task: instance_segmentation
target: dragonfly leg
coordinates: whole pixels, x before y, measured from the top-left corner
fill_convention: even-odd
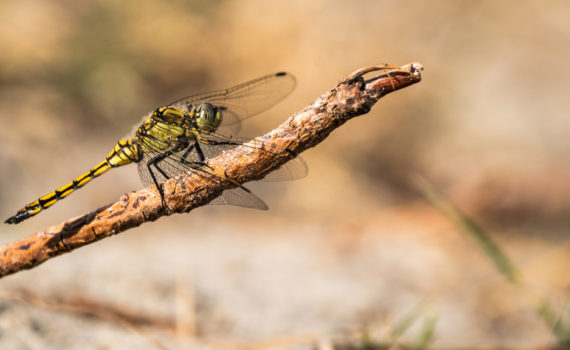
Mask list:
[[[201,163],[205,163],[205,157],[201,148],[197,142],[195,145],[194,145],[199,158]]]
[[[208,142],[204,142],[210,145],[229,145],[238,146],[242,145],[242,142],[223,141],[208,140],[206,141]]]
[[[191,165],[198,162],[191,161],[188,161],[187,158],[190,153],[195,147],[195,145],[197,144],[193,143],[187,149],[183,155],[181,159],[182,163],[186,165]],[[204,162],[203,153],[201,156],[201,163],[203,163]],[[199,153],[198,152],[199,158],[201,153]]]
[[[206,164],[205,163],[205,158],[203,153],[198,142],[194,145],[196,149],[196,150],[201,161],[199,162],[194,162],[192,163],[204,165],[209,168],[213,169]],[[242,143],[238,143],[229,141],[221,141],[207,140],[207,144],[212,145],[233,145],[238,146]],[[242,185],[238,183],[231,180],[228,180],[234,183],[240,188],[245,191],[249,193],[251,193],[251,191]],[[201,168],[196,170],[201,171]]]
[[[297,152],[295,152],[295,151],[288,148],[285,148],[285,151],[288,153],[294,158],[298,156]]]
[[[160,168],[158,162],[159,162],[164,159],[160,159],[155,163],[154,164],[155,168],[158,170],[165,179],[166,180],[170,179],[171,178],[165,171]]]
[[[153,171],[152,168],[153,165],[165,178],[165,179],[169,179],[169,177],[158,165],[158,163],[172,154],[173,152],[169,151],[158,155],[149,160],[146,165],[149,172],[153,181],[154,182],[161,197],[162,205],[165,210],[167,210],[164,194],[162,187],[162,184],[159,184]]]
[[[197,154],[199,158],[199,161],[194,161],[190,163],[196,164],[200,166],[205,166],[211,169],[213,169],[205,163],[206,158],[205,157],[203,152],[199,144],[200,143],[194,143],[185,153],[184,158],[186,157],[189,152],[193,149],[195,149]]]

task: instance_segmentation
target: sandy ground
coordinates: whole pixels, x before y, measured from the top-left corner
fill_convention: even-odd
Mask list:
[[[420,307],[418,319],[401,341],[413,342],[424,317],[435,313],[437,322],[434,347],[484,346],[543,346],[552,342],[551,332],[534,311],[537,294],[544,293],[557,305],[562,302],[568,280],[560,281],[553,265],[568,266],[568,242],[558,246],[536,236],[531,242],[506,236],[498,238],[504,249],[519,263],[529,282],[520,288],[508,284],[470,241],[455,231],[443,217],[423,203],[417,202],[406,206],[394,207],[361,216],[306,222],[238,208],[208,207],[187,215],[167,218],[54,259],[31,271],[22,272],[4,279],[1,288],[4,299],[1,303],[0,335],[7,348],[30,349],[87,348],[91,349],[156,348],[155,341],[168,348],[297,348],[310,348],[323,341],[351,340],[366,331],[374,339],[388,341],[391,329],[408,314]]]

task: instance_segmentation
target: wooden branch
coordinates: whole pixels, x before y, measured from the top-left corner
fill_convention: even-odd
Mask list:
[[[208,165],[219,178],[214,177],[198,179],[190,175],[168,180],[163,185],[167,210],[163,208],[155,186],[123,195],[118,202],[46,229],[30,237],[8,244],[0,249],[0,277],[25,269],[30,269],[53,257],[145,223],[173,213],[185,213],[207,204],[225,190],[246,182],[260,179],[306,149],[313,147],[322,141],[336,128],[355,116],[367,113],[378,100],[385,95],[420,81],[422,65],[417,62],[400,67],[386,64],[362,68],[351,74],[334,88],[317,98],[315,102],[294,114],[274,130],[245,144],[208,161]],[[379,72],[370,78],[363,78],[366,73]]]

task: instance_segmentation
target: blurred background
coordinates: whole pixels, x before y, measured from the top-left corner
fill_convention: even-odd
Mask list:
[[[3,278],[0,285],[0,345],[15,349],[188,349],[372,349],[378,344],[441,348],[544,348],[564,344],[564,312],[570,315],[570,142],[570,69],[570,4],[566,1],[435,1],[271,1],[248,0],[115,2],[111,1],[22,1],[0,1],[0,210],[3,220],[31,201],[64,184],[104,159],[117,140],[128,134],[144,114],[185,95],[228,87],[275,71],[289,71],[297,77],[297,90],[271,110],[246,122],[242,133],[253,137],[270,130],[358,68],[372,64],[421,62],[425,68],[422,82],[384,97],[368,114],[346,123],[318,146],[301,154],[309,166],[309,176],[296,182],[251,184],[251,188],[271,206],[268,212],[221,206],[209,206],[181,215],[161,219],[49,261],[36,268]],[[142,188],[135,165],[112,170],[43,213],[16,226],[1,225],[0,243],[5,244],[117,200],[123,193]],[[487,246],[421,196],[431,190],[411,185],[410,177],[419,173],[467,216],[499,247],[499,253],[484,252]],[[508,257],[522,278],[516,281],[497,267],[497,254]]]

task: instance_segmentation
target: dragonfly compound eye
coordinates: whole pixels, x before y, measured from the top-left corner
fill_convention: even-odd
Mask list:
[[[214,132],[222,122],[222,114],[220,110],[212,105],[208,103],[204,103],[199,106],[197,112],[197,118],[196,122],[199,130],[207,133]]]

